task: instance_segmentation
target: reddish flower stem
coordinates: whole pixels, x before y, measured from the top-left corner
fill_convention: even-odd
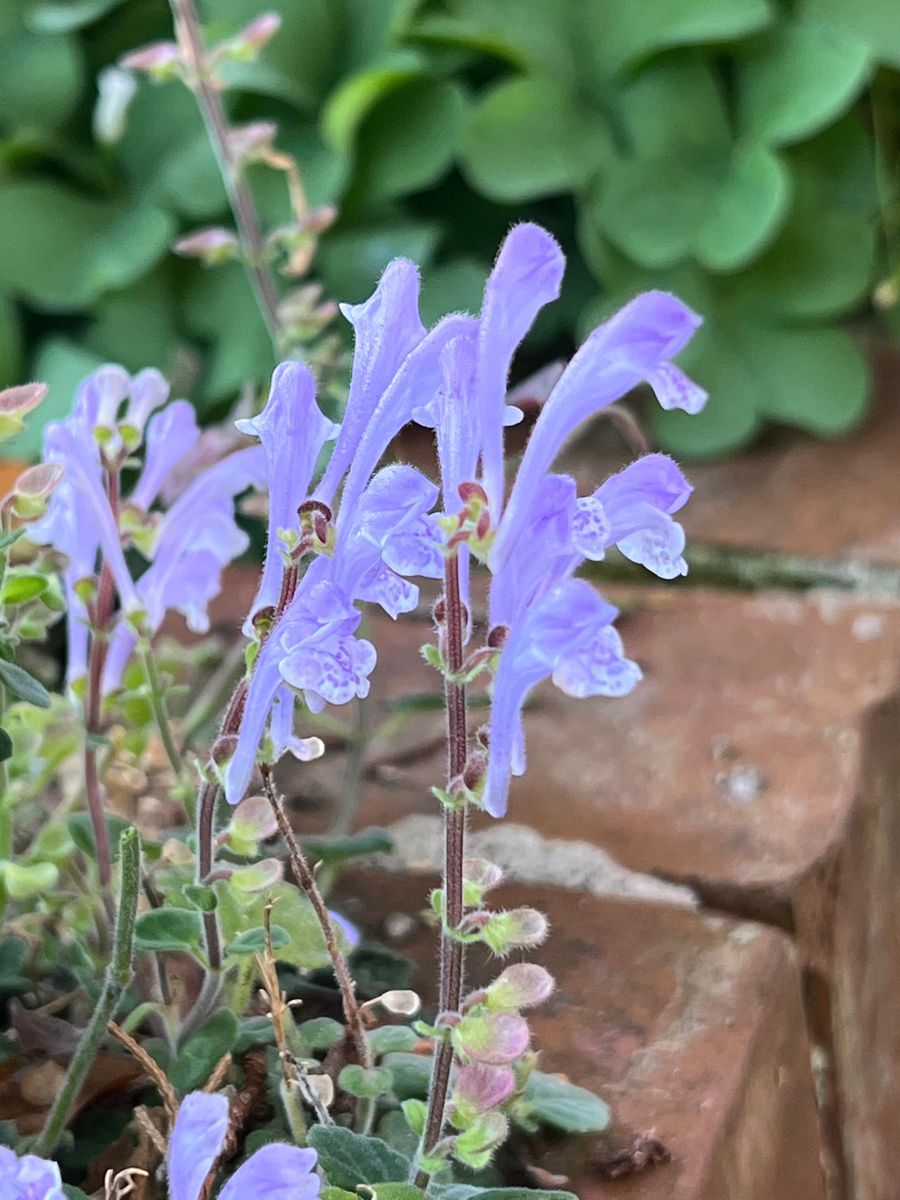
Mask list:
[[[439,1011],[443,1013],[458,1012],[461,1005],[464,974],[464,945],[448,933],[460,926],[464,914],[463,895],[466,819],[465,808],[446,808],[444,824],[444,863],[443,867],[444,911],[441,934]],[[466,690],[464,685],[454,681],[463,666],[465,614],[460,595],[458,555],[454,555],[446,561],[444,599],[446,659],[449,677],[445,683],[447,722],[448,780],[452,782],[464,773],[468,750]],[[452,1044],[448,1039],[439,1042],[435,1054],[423,1140],[425,1154],[432,1152],[442,1135],[446,1118],[447,1099],[454,1056]],[[420,1171],[416,1180],[417,1186],[424,1188],[428,1175]]]

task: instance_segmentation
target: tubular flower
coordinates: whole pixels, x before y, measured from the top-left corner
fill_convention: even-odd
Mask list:
[[[199,436],[193,407],[183,400],[166,405],[170,388],[160,372],[149,368],[132,377],[122,367],[107,364],[86,378],[78,389],[70,416],[46,428],[43,460],[61,465],[65,472],[43,518],[29,529],[33,541],[51,545],[67,558],[62,577],[67,595],[68,645],[67,680],[71,684],[85,674],[88,643],[88,612],[77,587],[83,580],[96,581],[100,558],[110,569],[124,616],[140,612],[145,629],[155,633],[170,608],[183,612],[191,628],[201,632],[208,628],[207,605],[220,589],[221,569],[247,546],[247,538],[234,522],[234,499],[242,490],[265,482],[263,448],[249,447],[234,452],[198,475],[164,513],[149,512],[174,469],[196,446]],[[104,674],[104,688],[116,687],[137,636],[131,623],[120,618],[113,629]],[[119,473],[127,458],[144,444],[144,465],[130,496],[118,496]],[[135,583],[123,550],[132,542],[151,564]]]
[[[170,1141],[168,1158],[169,1200],[199,1200],[204,1182],[223,1148],[228,1130],[229,1101],[222,1095],[194,1092],[187,1095],[180,1105]],[[219,1191],[219,1200],[315,1200],[320,1190],[320,1181],[315,1169],[317,1158],[315,1150],[279,1143],[264,1145],[244,1162]]]

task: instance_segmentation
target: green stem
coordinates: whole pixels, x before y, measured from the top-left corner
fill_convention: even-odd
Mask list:
[[[196,97],[220,170],[241,242],[245,267],[262,316],[271,338],[276,358],[281,355],[281,330],[278,311],[279,297],[273,276],[266,262],[260,221],[252,195],[233,151],[228,121],[219,91],[211,78],[199,20],[192,0],[170,0],[178,40],[190,71],[189,82]]]
[[[159,734],[168,759],[177,779],[181,780],[183,769],[183,761],[175,741],[167,709],[161,681],[152,648],[148,642],[141,640],[141,655],[150,690],[150,701]]]
[[[134,933],[141,877],[140,837],[136,828],[130,827],[122,833],[120,840],[120,890],[111,961],[108,966],[100,996],[90,1021],[83,1033],[52,1108],[32,1151],[43,1158],[49,1156],[58,1144],[104,1036],[109,1022],[114,1016],[124,993],[133,978],[133,955]]]

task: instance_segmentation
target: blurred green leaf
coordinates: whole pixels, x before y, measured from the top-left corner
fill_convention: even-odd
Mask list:
[[[92,824],[89,814],[84,812],[70,814],[66,819],[66,826],[71,837],[77,848],[88,857],[93,858],[95,851]],[[111,851],[114,860],[118,857],[119,841],[122,833],[131,826],[131,822],[116,814],[107,813],[105,817],[105,822],[108,832]]]
[[[451,163],[464,112],[464,99],[459,86],[442,80],[413,80],[390,91],[369,112],[359,129],[353,193],[354,197],[363,196],[368,203],[388,200],[433,184],[442,176]]]
[[[42,130],[54,130],[69,117],[78,102],[84,83],[84,72],[81,54],[77,41],[65,33],[43,33],[22,29],[0,36],[0,127],[10,131],[35,127]]]
[[[568,1133],[599,1133],[608,1128],[612,1120],[609,1106],[591,1091],[542,1072],[534,1071],[528,1078],[521,1099],[533,1117],[541,1124],[550,1126]]]
[[[225,944],[231,947],[247,929],[254,933],[264,925],[264,910],[270,896],[275,899],[274,917],[279,927],[287,934],[288,940],[279,946],[277,956],[279,960],[299,968],[316,969],[330,963],[320,925],[310,902],[296,887],[285,882],[276,884],[264,895],[251,895],[233,892],[225,881],[219,881],[214,886],[218,901],[218,913]]]
[[[51,697],[42,683],[27,671],[16,664],[0,658],[0,680],[7,690],[19,699],[41,708],[49,708],[51,703]]]
[[[352,303],[358,302],[370,295],[384,267],[396,256],[407,256],[423,267],[428,266],[436,249],[440,234],[436,224],[398,219],[393,224],[335,231],[323,243],[317,260],[318,270],[330,294]]]
[[[235,395],[246,382],[261,384],[269,376],[274,364],[272,345],[243,268],[237,262],[214,268],[192,267],[192,278],[185,289],[183,301],[185,318],[192,332],[209,341],[211,356],[206,374],[201,383],[201,396],[212,401]]]
[[[863,86],[868,74],[869,52],[863,43],[834,36],[828,30],[809,25],[786,23],[760,40],[738,66],[737,83],[739,126],[749,136],[772,143],[785,143],[809,136],[825,126],[846,109]]]
[[[725,153],[690,153],[676,150],[658,157],[625,161],[613,172],[602,193],[597,218],[611,240],[644,267],[666,268],[691,255],[713,272],[735,270],[751,261],[776,233],[788,209],[790,190],[789,177],[783,163],[768,149],[758,146]]]
[[[642,3],[622,3],[618,0],[594,0],[585,6],[586,35],[592,50],[595,69],[607,74],[616,72],[655,52],[689,44],[722,42],[758,31],[770,23],[774,15],[772,6],[765,0],[669,0],[662,3],[646,0]]]
[[[324,135],[338,150],[348,150],[354,142],[361,123],[377,103],[395,89],[424,75],[424,67],[420,58],[412,52],[404,51],[389,55],[376,65],[347,79],[329,98],[323,110],[321,121]]]
[[[17,309],[10,297],[0,294],[0,387],[10,386],[20,381],[21,361],[21,327]]]
[[[43,428],[48,422],[64,417],[71,408],[77,384],[88,374],[101,364],[103,360],[78,344],[66,338],[55,337],[47,340],[39,346],[31,374],[35,378],[48,383],[48,392],[39,409],[26,424],[24,430],[8,443],[5,449],[10,456],[31,459],[39,457],[43,441]]]
[[[283,23],[275,36],[265,45],[257,59],[251,62],[227,62],[221,71],[231,86],[283,99],[309,111],[318,104],[334,81],[341,61],[341,46],[347,32],[342,3],[332,0],[292,0],[286,4],[267,4],[257,0],[216,0],[206,8],[210,19],[205,27],[207,39],[212,42],[231,36],[263,12],[277,10]]]
[[[228,945],[227,950],[229,954],[238,956],[263,954],[266,949],[266,936],[264,926],[242,930]],[[272,950],[276,952],[289,945],[291,941],[290,934],[282,927],[273,923],[271,927],[271,942]]]
[[[0,263],[0,285],[17,292],[36,306],[64,313],[90,305],[106,290],[123,287],[140,277],[165,253],[174,231],[171,221],[161,210],[145,204],[131,205],[89,200],[58,184],[36,181],[0,185],[0,225],[6,232]]]
[[[515,202],[578,189],[598,167],[612,157],[612,144],[606,124],[599,115],[586,110],[555,80],[547,78],[518,78],[505,81],[483,94],[469,118],[460,149],[463,169],[474,185],[494,200]]]
[[[420,309],[423,321],[428,325],[432,324],[449,312],[466,312],[474,314],[480,311],[485,280],[490,270],[490,264],[466,257],[453,259],[433,266],[422,281],[422,288]]]
[[[52,33],[70,32],[92,23],[126,1],[124,0],[30,0],[24,7],[23,18],[27,26],[36,31]]]
[[[842,0],[799,0],[797,11],[799,17],[809,23],[831,31],[839,37],[863,42],[878,61],[900,67],[900,25],[895,0],[863,0],[849,4]]]

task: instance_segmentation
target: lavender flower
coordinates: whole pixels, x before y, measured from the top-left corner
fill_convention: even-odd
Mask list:
[[[308,368],[300,362],[285,362],[274,370],[267,406],[258,417],[236,422],[237,428],[245,434],[259,436],[265,455],[265,474],[268,481],[269,503],[267,550],[262,578],[251,611],[273,605],[278,601],[283,571],[283,562],[279,550],[288,548],[281,536],[281,531],[295,531],[298,524],[298,508],[306,498],[319,453],[327,440],[335,436],[337,429],[321,412],[315,401],[315,380]],[[250,633],[249,617],[244,631]]]
[[[0,1200],[65,1200],[58,1164],[31,1155],[18,1156],[10,1149],[0,1146]]]
[[[198,1200],[205,1180],[223,1148],[228,1127],[228,1100],[222,1095],[193,1092],[186,1097],[180,1106],[170,1141],[168,1163],[170,1200]],[[314,1150],[279,1143],[264,1146],[243,1163],[219,1192],[219,1200],[315,1200],[320,1191],[320,1180],[315,1172],[316,1154]]]

